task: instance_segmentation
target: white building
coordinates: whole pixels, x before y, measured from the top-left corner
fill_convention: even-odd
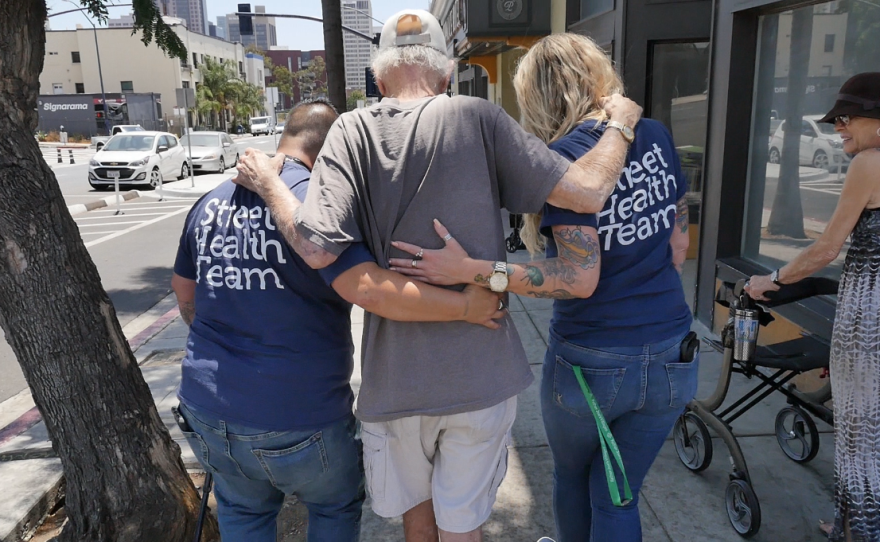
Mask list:
[[[365,69],[369,67],[373,48],[371,42],[347,31],[343,31],[344,57],[346,80],[346,90],[365,90]],[[342,25],[370,36],[373,29],[371,0],[342,0]]]
[[[134,25],[134,19],[133,15],[129,14],[130,15],[123,15],[117,18],[109,18],[107,21],[107,26],[110,28],[132,28]]]
[[[154,43],[144,46],[140,33],[132,35],[130,28],[98,28],[97,35],[105,93],[160,93],[162,101],[164,117],[172,118],[176,104],[176,88],[194,88],[201,80],[200,67],[207,57],[219,61],[231,60],[236,64],[238,72],[244,79],[265,91],[264,65],[262,56],[245,53],[243,45],[189,31],[182,20],[166,17],[167,21],[188,48],[189,58],[184,62],[176,58],[170,58]],[[93,29],[78,25],[77,30],[46,31],[46,44],[43,70],[40,77],[40,94],[88,94],[101,92],[99,72]]]

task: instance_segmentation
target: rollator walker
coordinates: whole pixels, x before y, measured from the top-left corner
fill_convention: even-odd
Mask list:
[[[726,508],[729,520],[736,532],[747,538],[757,534],[761,524],[761,510],[742,450],[730,427],[733,422],[775,391],[784,394],[789,405],[778,412],[775,422],[775,436],[780,447],[788,458],[798,463],[807,463],[816,456],[820,445],[818,429],[811,415],[833,425],[833,412],[824,405],[831,397],[830,381],[815,392],[805,393],[798,390],[790,381],[802,373],[829,366],[829,345],[818,337],[806,334],[799,338],[768,346],[756,346],[759,328],[775,320],[768,309],[820,295],[835,295],[838,290],[838,282],[823,278],[809,278],[795,284],[782,286],[779,291],[765,294],[771,301],[758,304],[743,291],[746,281],[723,283],[716,296],[716,302],[729,308],[729,318],[721,333],[721,341],[707,340],[708,344],[724,354],[720,376],[715,391],[710,397],[690,402],[673,428],[674,445],[682,463],[693,472],[700,472],[709,467],[713,457],[713,447],[709,427],[720,437],[729,450],[732,470],[725,494]],[[720,409],[728,394],[731,378],[734,372],[759,381],[756,386],[724,409]]]

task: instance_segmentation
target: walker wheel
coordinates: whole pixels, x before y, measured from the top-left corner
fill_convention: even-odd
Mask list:
[[[733,528],[743,537],[748,538],[756,534],[760,528],[761,522],[761,511],[757,496],[749,483],[741,479],[733,479],[727,486],[725,498],[728,517]]]
[[[510,237],[509,236],[506,240],[506,249],[508,253],[515,253],[518,249],[518,243],[514,242],[516,241]]]
[[[688,469],[694,472],[701,472],[709,466],[713,457],[713,450],[712,443],[708,428],[701,418],[693,412],[686,412],[677,419],[673,429],[673,440],[679,458]]]
[[[812,460],[817,455],[820,443],[818,429],[812,418],[798,406],[790,406],[780,410],[776,417],[775,426],[775,431],[778,444],[787,457],[798,463],[806,463]]]

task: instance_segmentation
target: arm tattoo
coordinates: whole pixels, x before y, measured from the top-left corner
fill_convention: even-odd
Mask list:
[[[688,231],[689,224],[688,205],[685,196],[677,202],[676,223],[682,234]]]
[[[488,285],[489,281],[488,282],[488,278],[481,274],[477,274],[474,278],[474,282],[479,285]]]
[[[528,295],[536,298],[545,299],[551,299],[560,300],[573,299],[576,297],[568,291],[564,289],[556,289],[551,292],[541,291],[531,291],[527,292]]]
[[[597,240],[591,235],[583,230],[581,225],[576,227],[560,229],[554,232],[555,239],[559,252],[559,257],[567,260],[586,270],[594,268],[598,264],[600,251]]]
[[[194,319],[195,313],[195,302],[181,302],[179,304],[180,314],[183,320],[187,325],[187,326],[191,326]]]
[[[529,265],[524,265],[523,268],[526,276],[521,279],[531,286],[539,287],[543,285],[545,279],[542,272],[540,268],[535,266]]]

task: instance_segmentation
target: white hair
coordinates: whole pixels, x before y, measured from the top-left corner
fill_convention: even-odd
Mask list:
[[[417,68],[424,73],[424,80],[433,87],[439,87],[446,80],[454,66],[454,61],[449,59],[446,55],[431,47],[420,45],[410,45],[401,47],[390,47],[378,53],[372,62],[372,70],[376,78],[388,84],[391,72],[396,68],[407,67]]]

